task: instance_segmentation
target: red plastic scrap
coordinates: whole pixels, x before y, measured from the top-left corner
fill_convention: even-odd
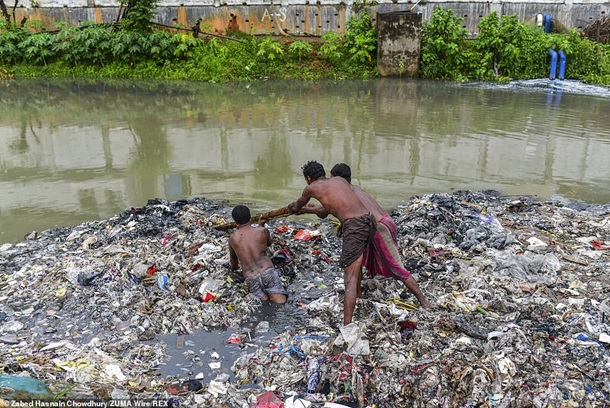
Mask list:
[[[207,292],[204,294],[199,296],[199,299],[200,301],[205,303],[213,301],[217,298],[216,297],[213,293]]]
[[[250,408],[283,408],[284,406],[283,402],[271,391],[266,391],[265,393],[261,394],[256,397],[257,403]]]
[[[416,323],[411,321],[406,320],[404,321],[400,321],[396,323],[399,325],[400,330],[413,330],[417,329],[417,325]]]
[[[245,340],[245,336],[244,335],[236,334],[235,333],[231,335],[228,340],[228,343],[236,344],[240,344]]]
[[[275,228],[275,232],[280,233],[285,233],[289,231],[290,229],[290,227],[286,225],[281,225]]]
[[[440,250],[428,249],[428,254],[432,260],[440,264],[442,264],[445,259],[445,256],[451,254],[451,252],[446,250]]]
[[[189,246],[188,252],[191,256],[196,253],[203,244],[204,243],[197,243],[199,244],[195,244],[190,247]]]
[[[606,242],[598,240],[593,240],[592,242],[591,240],[591,245],[597,250],[610,250],[610,244],[607,244]]]
[[[323,253],[319,250],[315,250],[311,252],[313,253],[311,254],[316,255],[320,255],[323,261],[330,265],[331,261],[324,253]]]
[[[303,241],[309,241],[314,238],[321,236],[319,232],[306,229],[302,229],[304,230],[299,230],[294,236],[295,239]]]
[[[165,391],[173,395],[179,395],[188,393],[188,389],[180,384],[165,384],[164,387]]]
[[[154,275],[156,272],[157,271],[156,264],[151,265],[153,266],[148,267],[147,272],[148,275]]]

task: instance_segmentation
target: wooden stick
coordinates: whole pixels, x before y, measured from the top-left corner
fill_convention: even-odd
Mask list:
[[[255,215],[250,217],[250,223],[256,223],[261,217],[265,220],[270,220],[285,217],[291,215],[291,213],[288,209],[288,207],[283,207],[278,209],[263,213]],[[224,231],[233,228],[237,228],[237,223],[233,221],[228,223],[220,224],[213,227],[213,228]]]

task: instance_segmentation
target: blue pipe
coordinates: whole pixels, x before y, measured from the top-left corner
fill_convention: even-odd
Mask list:
[[[559,80],[563,80],[565,76],[566,64],[566,54],[561,49],[559,52],[558,50],[559,60]]]
[[[556,77],[557,63],[558,56],[557,52],[550,48],[548,52],[550,56],[551,54],[551,60],[550,73],[549,78],[553,81]]]
[[[550,33],[551,27],[551,15],[549,14],[545,14],[544,17],[544,29],[545,33]]]

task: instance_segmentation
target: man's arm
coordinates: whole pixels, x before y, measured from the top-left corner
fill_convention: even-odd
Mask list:
[[[268,247],[271,246],[272,242],[272,240],[270,232],[267,228],[263,227],[261,228],[264,228],[264,233],[267,239],[267,245]]]
[[[234,270],[238,269],[239,265],[237,254],[231,245],[230,240],[229,243],[229,261],[231,269]]]
[[[320,218],[326,218],[330,213],[328,210],[321,205],[311,204],[313,203],[308,203],[307,205],[303,206],[299,212],[299,214],[314,214],[318,216]]]
[[[302,195],[295,202],[291,203],[287,206],[289,211],[293,214],[298,213],[309,201],[311,197],[311,195],[309,192],[309,187],[308,185],[303,191]]]

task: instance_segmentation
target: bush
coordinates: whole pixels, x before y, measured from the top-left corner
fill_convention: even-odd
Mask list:
[[[610,45],[595,43],[579,35],[575,30],[566,34],[546,34],[542,29],[519,23],[516,15],[504,16],[500,18],[494,11],[482,19],[478,25],[479,33],[475,39],[468,41],[466,31],[462,28],[463,20],[455,15],[453,11],[437,7],[434,11],[430,20],[423,25],[423,33],[420,71],[423,77],[435,79],[506,81],[512,79],[521,79],[544,78],[549,74],[548,49],[563,50],[567,55],[566,77],[601,84],[607,84],[610,77]]]

